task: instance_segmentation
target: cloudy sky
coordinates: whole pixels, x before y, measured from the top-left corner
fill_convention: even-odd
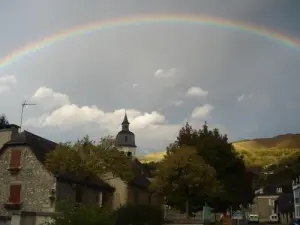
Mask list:
[[[279,41],[249,32],[229,29],[223,26],[219,26],[181,22],[139,23],[134,25],[113,27],[66,38],[13,60],[8,64],[0,64],[0,94],[1,112],[6,114],[11,123],[20,124],[21,102],[25,100],[38,105],[26,108],[24,112],[24,129],[55,141],[64,141],[75,140],[87,134],[94,138],[117,133],[126,108],[131,124],[131,128],[135,133],[139,154],[161,150],[174,139],[180,127],[188,120],[197,129],[206,119],[210,127],[217,127],[228,134],[231,140],[259,137],[268,137],[280,134],[300,132],[300,46],[288,46]],[[299,13],[300,5],[299,0],[250,0],[125,0],[92,0],[88,1],[74,0],[25,0],[15,0],[0,2],[0,58],[4,58],[32,43],[37,42],[56,33],[78,26],[99,21],[123,21],[130,17],[138,17],[145,15],[155,18],[157,14],[177,14],[215,17],[264,27],[296,39],[300,39]]]

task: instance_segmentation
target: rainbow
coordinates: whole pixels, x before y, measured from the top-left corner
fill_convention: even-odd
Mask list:
[[[148,15],[141,15],[130,17],[124,17],[112,19],[93,22],[75,27],[53,34],[38,41],[30,43],[20,48],[13,51],[0,60],[0,69],[2,69],[19,59],[56,43],[75,36],[87,34],[91,32],[120,27],[137,25],[169,23],[176,24],[190,24],[208,26],[215,26],[220,28],[241,31],[263,37],[293,49],[300,51],[300,40],[283,34],[260,26],[245,23],[222,18],[184,14],[152,14]]]

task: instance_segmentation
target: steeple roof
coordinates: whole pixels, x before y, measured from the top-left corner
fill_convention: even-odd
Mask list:
[[[125,111],[125,115],[123,120],[122,125],[124,124],[128,124],[129,125],[130,124],[127,117],[127,113]]]

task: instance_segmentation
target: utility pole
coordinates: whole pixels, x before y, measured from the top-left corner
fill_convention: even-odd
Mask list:
[[[21,118],[20,127],[20,131],[21,133],[23,118],[23,114],[25,106],[33,105],[37,105],[32,103],[27,103],[25,100],[21,105]]]

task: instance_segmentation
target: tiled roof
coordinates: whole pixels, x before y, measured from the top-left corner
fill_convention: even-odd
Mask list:
[[[263,187],[262,186],[263,192],[264,193],[257,193],[256,196],[262,196],[277,195],[281,195],[283,193],[290,193],[292,192],[292,188],[291,185],[276,185],[272,186],[271,185]],[[280,193],[277,192],[277,188],[281,188],[282,190],[282,192]]]
[[[138,186],[142,188],[147,189],[149,187],[150,183],[150,182],[147,177],[148,172],[143,164],[136,158],[133,159],[134,178],[130,183],[130,184]]]
[[[26,145],[30,147],[32,151],[35,155],[38,160],[44,165],[45,161],[46,154],[55,149],[57,145],[57,143],[51,141],[34,134],[27,131],[23,131],[12,138],[11,140],[4,144],[4,145],[0,150],[0,155],[5,148],[6,147],[11,146],[22,145]],[[59,174],[55,174],[55,176],[59,179],[64,180],[68,182],[80,183],[84,183],[88,185],[100,188],[111,189],[111,190],[115,189],[99,178],[95,178],[86,180],[86,178],[84,177],[80,177],[70,173],[63,173]]]

